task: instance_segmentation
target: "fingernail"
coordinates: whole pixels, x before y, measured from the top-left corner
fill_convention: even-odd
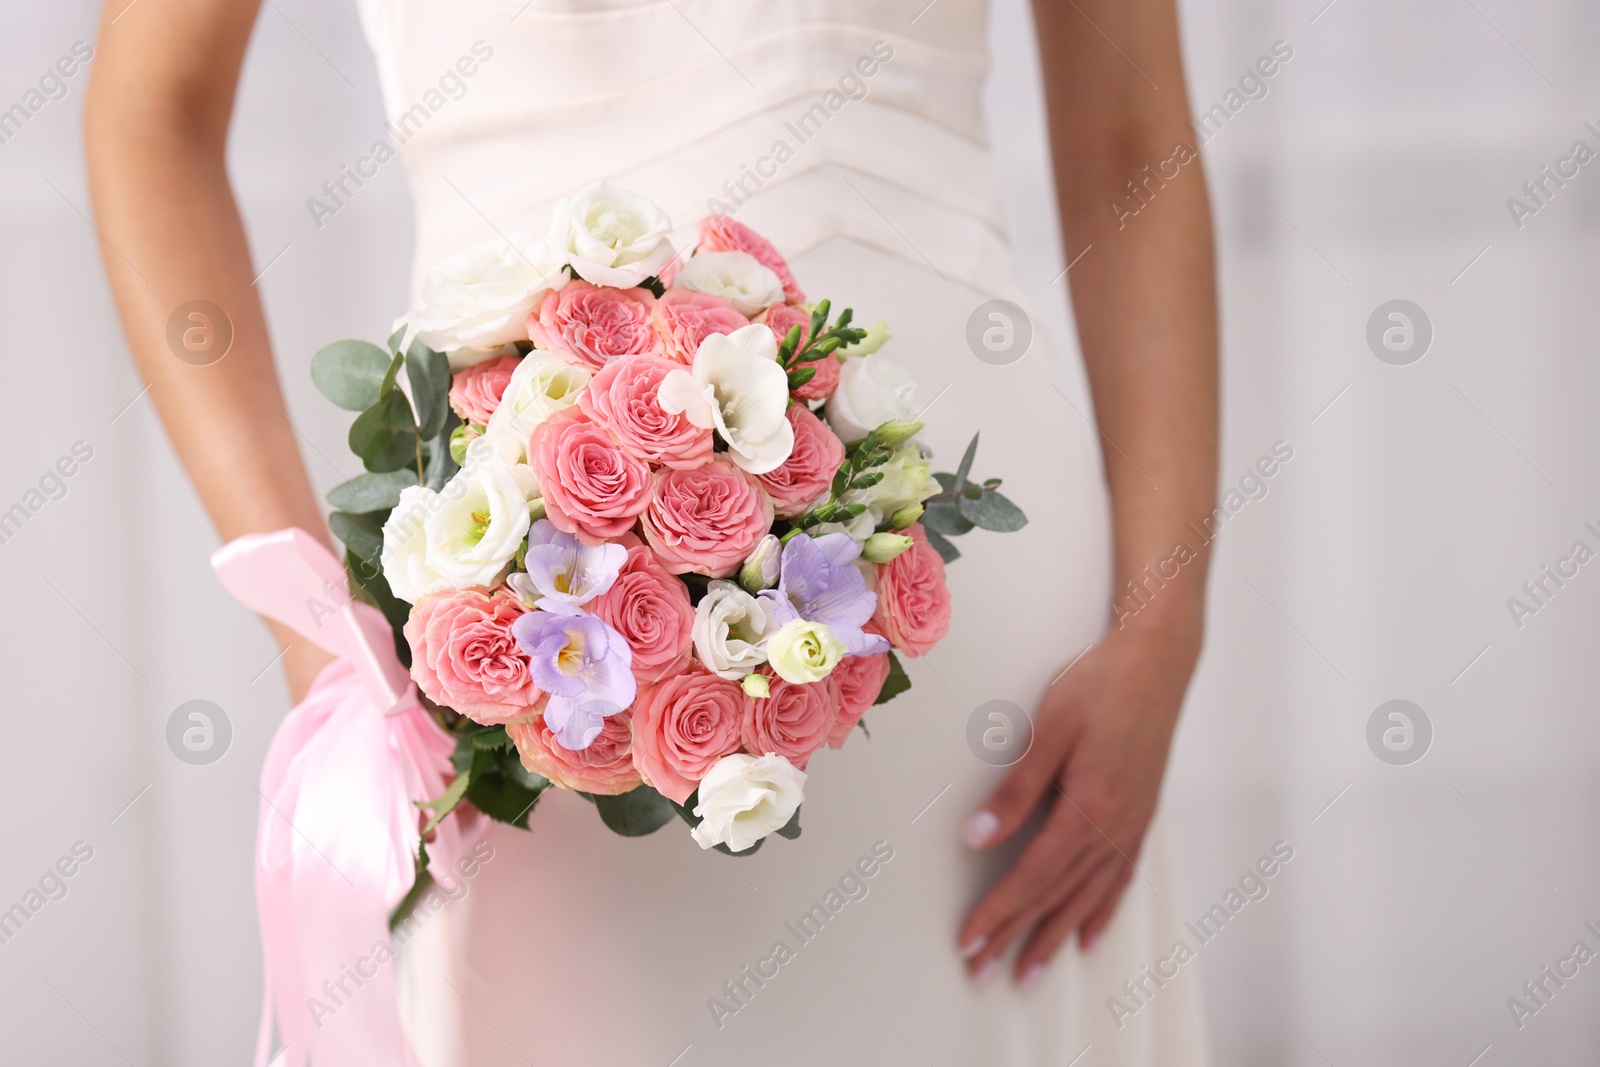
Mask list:
[[[964,959],[971,959],[981,952],[987,946],[989,938],[985,935],[979,935],[968,942],[961,948],[961,952]]]
[[[1031,990],[1042,978],[1045,969],[1043,964],[1032,964],[1018,981],[1018,988],[1024,991]]]
[[[988,842],[999,828],[1000,820],[992,811],[981,810],[970,816],[962,830],[962,839],[970,847],[979,848]]]
[[[1098,932],[1090,935],[1086,938],[1081,940],[1080,946],[1081,951],[1085,954],[1093,953],[1100,942],[1101,936]]]
[[[991,958],[980,967],[974,976],[977,984],[986,985],[993,979],[999,968],[999,959]]]

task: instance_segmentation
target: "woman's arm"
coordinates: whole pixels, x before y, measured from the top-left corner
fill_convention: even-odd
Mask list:
[[[1074,931],[1090,949],[1136,871],[1140,846],[1155,809],[1173,730],[1201,646],[1208,550],[1189,524],[1209,518],[1215,495],[1217,452],[1217,347],[1212,235],[1204,174],[1192,138],[1173,0],[1035,0],[1034,9],[1043,67],[1058,200],[1068,255],[1082,255],[1068,276],[1102,441],[1114,523],[1113,595],[1118,605],[1109,633],[1049,688],[1036,715],[1034,744],[966,827],[968,843],[989,846],[1013,836],[1042,802],[1050,813],[1011,871],[973,910],[959,936],[975,973],[985,973],[1009,945],[1024,939],[1014,973],[1028,981]]]
[[[327,541],[323,515],[306,474],[277,377],[248,248],[225,168],[226,139],[240,69],[260,0],[142,0],[136,5],[106,5],[85,117],[90,182],[103,256],[131,351],[177,452],[223,539],[296,525]],[[232,323],[233,344],[223,359],[205,366],[180,359],[168,345],[168,321],[180,306],[200,299],[220,307]],[[299,697],[326,657],[276,626],[294,696]]]

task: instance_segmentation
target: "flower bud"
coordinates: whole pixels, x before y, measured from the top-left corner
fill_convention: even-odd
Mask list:
[[[866,336],[863,340],[841,348],[837,354],[841,359],[866,356],[875,352],[892,337],[885,323],[879,322],[866,329]]]
[[[768,534],[761,539],[739,571],[739,582],[749,592],[756,593],[776,585],[778,581],[782,545],[776,536]]]
[[[877,444],[882,447],[895,448],[909,440],[924,428],[925,423],[918,421],[897,420],[882,424],[876,431]]]
[[[885,532],[877,532],[868,537],[862,548],[862,555],[869,561],[879,564],[886,564],[914,545],[914,540],[907,535]]]
[[[889,523],[892,528],[897,530],[906,528],[916,523],[922,516],[925,510],[924,506],[920,502],[908,505],[897,510],[890,516]]]
[[[756,699],[766,699],[770,697],[770,685],[767,675],[752,673],[742,680],[741,685],[745,693]]]
[[[460,424],[452,431],[449,443],[450,454],[457,466],[464,466],[469,445],[480,436],[480,430],[468,424]]]

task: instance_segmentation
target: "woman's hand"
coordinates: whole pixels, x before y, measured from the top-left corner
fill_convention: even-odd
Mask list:
[[[1062,943],[1076,930],[1083,950],[1089,952],[1111,917],[1131,877],[1143,877],[1136,867],[1142,842],[1155,811],[1175,723],[1200,648],[1199,623],[1159,624],[1151,622],[1112,630],[1048,689],[1035,716],[1033,745],[965,826],[963,836],[972,847],[990,847],[1014,836],[1042,804],[1047,812],[1043,823],[1006,876],[971,910],[958,941],[973,973],[982,981],[998,969],[1000,956],[1019,940],[1024,941],[1013,974],[1025,988],[1036,980]]]

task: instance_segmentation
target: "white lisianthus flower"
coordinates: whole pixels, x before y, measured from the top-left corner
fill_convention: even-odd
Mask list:
[[[529,502],[511,467],[496,456],[487,456],[461,469],[441,491],[435,509],[423,525],[426,539],[425,563],[454,588],[494,585],[526,536],[530,525]]]
[[[452,586],[427,563],[425,525],[428,518],[440,505],[438,493],[424,486],[416,485],[402,490],[397,504],[384,523],[380,566],[392,592],[402,600],[412,604],[429,594],[447,590]]]
[[[682,413],[697,427],[715,429],[729,446],[728,459],[750,474],[764,474],[782,465],[794,448],[793,426],[785,415],[790,398],[787,375],[777,360],[777,342],[769,328],[757,322],[726,335],[712,334],[701,343],[690,370],[676,369],[665,375],[658,389],[658,404],[669,413]]]
[[[871,431],[886,422],[914,420],[917,413],[915,401],[916,383],[910,371],[877,355],[863,358],[842,361],[838,386],[826,405],[826,417],[831,427],[847,445],[859,442]]]
[[[525,464],[528,441],[533,430],[553,414],[576,403],[591,376],[588,370],[570,363],[551,352],[535,349],[526,355],[515,369],[485,429],[484,437],[508,464]]]
[[[825,624],[795,617],[782,626],[767,639],[768,660],[775,673],[785,680],[795,684],[807,684],[819,681],[828,676],[848,650]]]
[[[630,289],[660,271],[673,254],[667,236],[672,224],[665,213],[648,199],[606,184],[594,183],[555,205],[547,242],[581,277],[595,285]]]
[[[802,802],[806,774],[780,755],[772,752],[757,758],[740,752],[719,758],[698,785],[698,801],[693,814],[702,820],[690,833],[703,849],[722,844],[734,852],[743,852],[774,831],[786,825]]]
[[[894,450],[888,463],[872,469],[882,473],[882,480],[868,488],[849,492],[841,500],[847,504],[865,504],[874,519],[874,525],[881,523],[894,513],[913,504],[918,504],[940,492],[940,486],[933,477],[928,459],[915,441]]]
[[[673,279],[673,286],[723,297],[743,314],[752,317],[769,307],[784,302],[785,296],[782,283],[778,276],[748,253],[733,251],[729,252],[700,252],[688,259]]]
[[[495,356],[502,345],[527,339],[526,317],[544,292],[563,287],[568,279],[561,260],[545,245],[523,232],[515,232],[463,250],[425,277],[421,287],[420,304],[408,315],[407,345],[413,337],[448,355],[454,371]]]
[[[696,607],[691,636],[698,657],[705,667],[721,677],[736,680],[749,675],[767,659],[766,639],[778,627],[770,600],[750,595],[732,581],[716,580],[708,584],[707,592]]]

